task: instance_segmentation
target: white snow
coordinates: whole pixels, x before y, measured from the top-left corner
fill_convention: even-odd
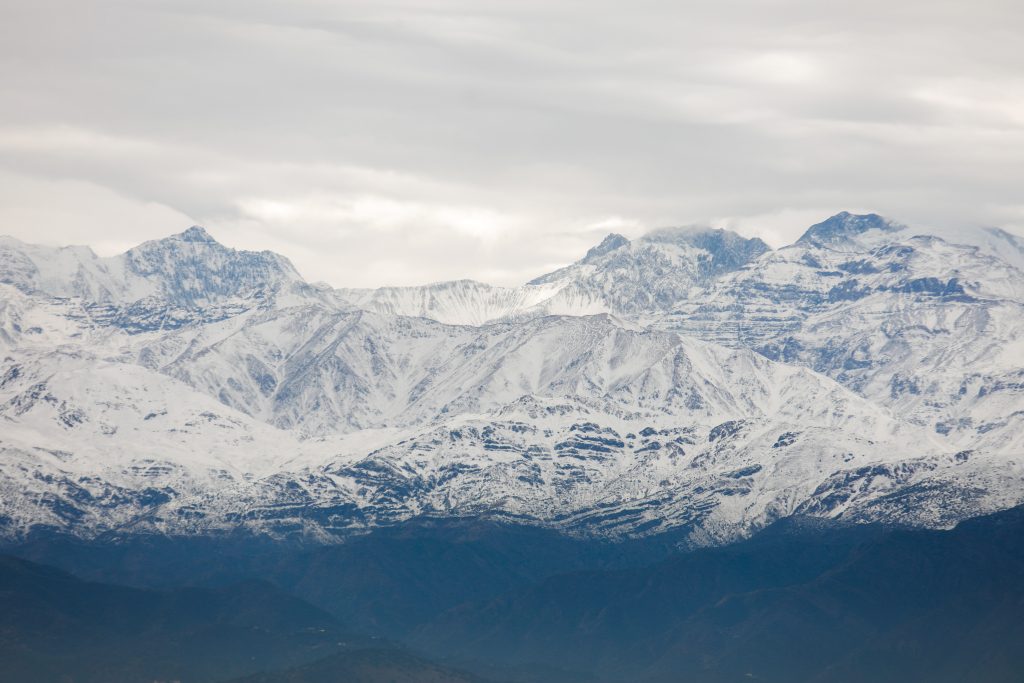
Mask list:
[[[272,535],[301,533],[323,542],[355,529],[426,515],[488,515],[562,527],[574,533],[616,536],[690,525],[694,542],[719,542],[793,513],[938,525],[1024,501],[1024,276],[1003,234],[987,233],[999,246],[962,245],[904,229],[880,229],[772,250],[728,233],[687,229],[662,231],[632,242],[612,238],[583,261],[516,289],[465,281],[376,290],[337,290],[305,284],[282,256],[226,250],[198,228],[101,260],[85,247],[53,249],[0,240],[0,536],[19,537],[47,527],[87,537],[110,532],[210,533],[242,525]]]

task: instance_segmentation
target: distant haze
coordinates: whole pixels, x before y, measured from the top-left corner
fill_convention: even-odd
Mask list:
[[[225,245],[286,253],[306,278],[343,286],[407,284],[466,277],[498,284],[517,284],[579,258],[610,231],[633,236],[664,225],[710,224],[761,237],[774,247],[792,241],[809,225],[841,210],[874,211],[906,223],[953,229],[992,224],[1024,234],[1024,9],[1018,0],[861,2],[833,3],[787,0],[724,0],[716,3],[499,0],[296,1],[98,0],[0,1],[0,233],[43,244],[88,243],[104,255],[202,223]]]

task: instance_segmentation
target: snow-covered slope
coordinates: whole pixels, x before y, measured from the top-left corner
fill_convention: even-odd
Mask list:
[[[279,300],[299,300],[324,297],[324,293],[304,282],[287,259],[271,252],[236,251],[219,244],[201,227],[194,226],[181,233],[161,240],[150,241],[114,257],[100,258],[87,247],[51,248],[25,244],[8,237],[0,237],[0,283],[10,284],[27,294],[68,300],[79,305],[80,315],[96,322],[134,331],[175,328],[186,325],[223,319],[244,310]]]
[[[492,321],[514,317],[542,305],[556,295],[561,288],[561,283],[526,285],[519,287],[499,287],[469,280],[436,283],[419,287],[387,287],[361,290],[351,289],[337,291],[338,297],[354,306],[378,313],[429,318],[446,324],[478,326]]]
[[[809,229],[797,244],[778,250],[724,231],[685,229],[659,231],[632,242],[612,234],[577,263],[516,289],[463,281],[421,287],[334,291],[305,284],[283,257],[225,249],[198,227],[103,260],[85,248],[47,249],[4,239],[0,244],[0,535],[13,539],[50,529],[85,536],[150,532],[181,534],[249,531],[330,541],[348,532],[425,515],[481,515],[564,528],[575,533],[617,536],[685,527],[694,542],[720,542],[792,513],[939,525],[1024,501],[1024,276],[1006,248],[956,244],[876,217],[841,214]]]
[[[868,244],[857,247],[856,236],[842,241],[841,247],[809,245],[806,240],[764,256],[755,267],[727,275],[701,295],[700,301],[681,301],[656,326],[756,350],[769,358],[805,366],[828,375],[862,395],[897,412],[903,418],[939,432],[965,448],[1014,422],[1024,406],[1024,271],[972,245],[959,245],[931,236],[896,234],[880,240],[882,234],[866,235]],[[1023,451],[1015,428],[1004,445]]]
[[[491,321],[545,315],[588,315],[608,312],[621,316],[646,316],[668,310],[674,302],[689,295],[721,275],[739,269],[770,249],[759,239],[746,239],[728,231],[699,228],[675,228],[655,231],[633,242],[612,233],[576,263],[515,288],[498,288],[466,280],[415,287],[338,291],[346,302],[375,312],[427,317],[444,323],[476,325]]]
[[[285,258],[270,252],[246,252],[225,248],[214,240],[202,227],[194,226],[180,234],[143,244],[115,257],[99,258],[87,247],[51,248],[25,244],[8,237],[0,237],[0,281],[14,285],[25,291],[60,297],[78,297],[93,303],[114,303],[125,304],[156,297],[177,305],[201,307],[225,298],[251,296],[258,292],[279,289],[283,284],[300,282],[301,278]]]

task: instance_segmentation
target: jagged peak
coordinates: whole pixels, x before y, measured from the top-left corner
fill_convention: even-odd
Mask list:
[[[581,264],[591,266],[601,267],[607,259],[630,258],[628,252],[619,250],[631,245],[673,245],[705,251],[710,254],[710,272],[721,272],[738,268],[772,249],[759,238],[748,238],[728,230],[703,226],[662,227],[632,241],[617,233],[610,233],[597,245],[589,250],[580,261],[529,281],[529,285],[549,284],[563,278]]]
[[[810,226],[796,243],[823,246],[833,245],[841,243],[873,230],[889,233],[901,231],[905,226],[890,220],[876,213],[860,214],[853,214],[847,211],[842,211],[817,224]]]
[[[764,241],[756,237],[748,238],[729,230],[704,226],[686,226],[682,227],[660,229],[647,234],[642,238],[643,242],[657,244],[664,243],[690,246],[707,252],[711,255],[712,271],[719,272],[738,268],[772,250]]]
[[[588,250],[581,262],[588,263],[604,255],[629,244],[630,240],[621,234],[615,233],[610,233],[597,245]]]
[[[154,249],[161,250],[167,247],[185,244],[198,245],[206,245],[212,247],[219,247],[223,249],[228,249],[211,236],[206,229],[198,225],[193,225],[182,232],[169,235],[165,237],[147,240],[127,250],[126,255],[138,254],[150,251]]]
[[[125,271],[136,278],[143,278],[156,287],[159,295],[184,307],[202,306],[221,297],[249,296],[252,292],[278,290],[288,283],[302,283],[301,277],[287,258],[271,251],[252,251],[232,249],[217,242],[203,227],[195,225],[180,233],[145,242],[127,251],[117,258],[123,259]]]
[[[208,243],[215,244],[218,242],[201,226],[197,225],[193,225],[183,232],[173,237],[185,242],[200,243]]]
[[[278,263],[287,270],[295,270],[288,258],[273,251],[267,250],[254,251],[229,247],[216,240],[203,226],[193,225],[184,231],[161,238],[146,241],[128,250],[125,255],[129,257],[135,257],[156,251],[162,251],[164,247],[173,246],[182,243],[200,245],[207,245],[218,252],[240,258],[257,258],[264,261]]]
[[[766,251],[771,248],[758,237],[747,238],[731,230],[700,225],[692,225],[688,226],[658,228],[641,237],[641,241],[652,242],[681,242],[702,248],[708,244],[731,245],[748,245],[762,247]]]

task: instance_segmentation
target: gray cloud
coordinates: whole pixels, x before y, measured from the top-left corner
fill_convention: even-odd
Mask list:
[[[633,235],[659,225],[701,223],[729,226],[777,244],[792,240],[807,224],[841,209],[878,211],[903,221],[952,229],[986,223],[1024,232],[1024,53],[1018,48],[1024,13],[1017,2],[723,0],[717,3],[434,0],[246,2],[38,0],[0,7],[0,232],[46,243],[86,242],[108,252],[200,222],[231,246],[275,249],[290,256],[307,276],[340,285],[407,284],[459,276],[514,284],[576,257],[611,228]]]

